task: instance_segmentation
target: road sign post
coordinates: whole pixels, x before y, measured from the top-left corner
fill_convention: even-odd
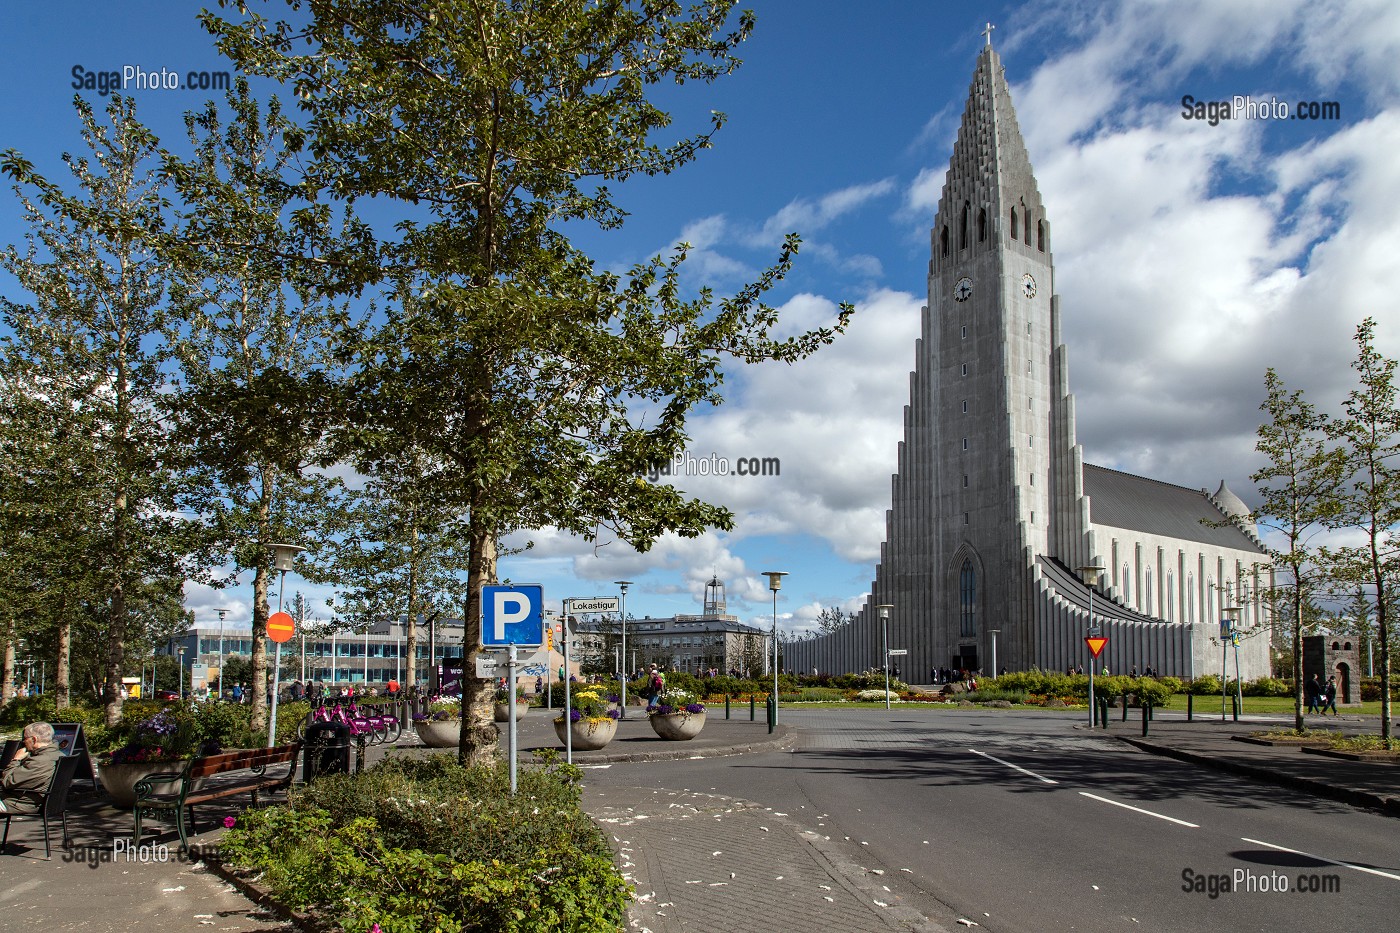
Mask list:
[[[507,703],[511,713],[508,719],[508,748],[510,789],[513,796],[517,787],[517,726],[514,714],[517,667],[517,648],[522,647],[539,648],[544,642],[544,618],[542,585],[483,585],[481,593],[481,648],[504,648],[508,649]]]
[[[1099,634],[1096,629],[1083,639],[1091,652],[1091,661],[1089,671],[1089,702],[1091,709],[1091,728],[1098,725],[1099,713],[1095,703],[1094,680],[1094,672],[1097,661],[1107,643],[1108,638]],[[1105,717],[1103,726],[1107,727],[1107,721]]]
[[[274,675],[268,737],[268,748],[275,747],[277,722],[278,698],[280,691],[280,654],[282,644],[291,638],[295,630],[295,622],[290,614],[280,611],[268,618],[266,625],[267,637],[276,644],[274,666]]]

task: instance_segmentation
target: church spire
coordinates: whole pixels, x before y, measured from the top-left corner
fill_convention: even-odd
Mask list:
[[[1049,227],[999,56],[991,46],[991,23],[983,32],[987,41],[980,52],[938,208],[935,223],[935,260],[942,267],[952,264],[982,249],[1014,245],[1036,252],[1049,252]]]

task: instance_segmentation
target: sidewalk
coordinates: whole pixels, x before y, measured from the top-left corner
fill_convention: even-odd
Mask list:
[[[638,890],[628,916],[631,930],[667,933],[789,927],[876,933],[902,930],[935,933],[946,929],[901,905],[900,879],[880,876],[843,856],[840,848],[789,815],[737,799],[679,790],[611,786],[601,789],[585,786],[584,805],[612,841],[620,868]],[[166,933],[212,930],[234,933],[283,933],[293,926],[265,912],[207,866],[179,856],[173,831],[154,840],[169,849],[166,862],[113,850],[131,837],[131,812],[115,809],[86,782],[77,782],[70,800],[69,823],[74,850],[60,849],[61,828],[51,828],[54,860],[45,862],[40,823],[16,823],[0,865],[0,912],[31,928],[107,933],[156,926]],[[1139,718],[1112,719],[1107,734],[1150,753],[1168,756],[1320,796],[1400,816],[1400,765],[1325,757],[1292,747],[1249,744],[1232,738],[1271,728],[1288,728],[1292,721],[1255,716],[1237,723],[1199,716],[1189,724],[1181,714],[1160,713],[1143,739]],[[695,758],[787,749],[796,737],[786,722],[770,735],[762,716],[750,722],[747,709],[735,707],[730,721],[712,707],[702,735],[686,743],[662,743],[639,714],[619,724],[618,736],[604,750],[574,753],[574,763],[585,769],[662,758]],[[549,712],[537,709],[519,723],[522,762],[533,748],[559,748]],[[368,765],[385,756],[427,753],[410,732],[394,746],[367,749]],[[1375,731],[1375,720],[1344,716],[1325,724],[1349,732]],[[194,844],[217,844],[221,828],[193,838]],[[217,824],[218,816],[205,810],[201,818]]]
[[[1141,750],[1220,770],[1316,796],[1400,816],[1400,764],[1319,754],[1295,745],[1269,745],[1240,741],[1252,733],[1293,728],[1293,717],[1243,717],[1237,722],[1199,714],[1189,723],[1183,714],[1159,714],[1150,724],[1148,737],[1142,737],[1138,711],[1130,711],[1129,721],[1122,722],[1112,716],[1107,733]],[[1335,729],[1349,734],[1374,733],[1380,728],[1375,717],[1346,716],[1309,718],[1309,727]]]

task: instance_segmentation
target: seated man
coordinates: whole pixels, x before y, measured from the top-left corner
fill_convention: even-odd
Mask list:
[[[23,745],[0,777],[0,811],[21,814],[38,813],[62,753],[53,742],[54,733],[51,724],[36,721],[23,729]]]

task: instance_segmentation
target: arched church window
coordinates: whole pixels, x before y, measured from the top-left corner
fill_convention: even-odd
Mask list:
[[[1018,215],[1016,209],[1013,207],[1010,214],[1010,235],[1012,240],[1018,239]]]
[[[1027,246],[1031,245],[1032,240],[1031,233],[1031,213],[1029,209],[1024,209],[1024,241]]]
[[[940,235],[940,240],[941,254],[946,258],[949,254],[949,232],[946,223],[942,228]]]
[[[965,637],[976,636],[976,571],[973,563],[970,558],[966,558],[962,565],[960,573],[960,636]]]
[[[968,245],[968,231],[970,211],[970,205],[965,201],[961,214],[960,222],[959,249],[966,249]]]
[[[1145,571],[1144,597],[1145,603],[1145,611],[1150,614],[1153,612],[1153,577],[1152,570],[1149,566]]]
[[[985,208],[980,208],[978,218],[978,242],[985,242],[987,216]]]
[[[1045,226],[1043,220],[1037,222],[1037,245],[1038,251],[1043,252],[1045,251]]]

